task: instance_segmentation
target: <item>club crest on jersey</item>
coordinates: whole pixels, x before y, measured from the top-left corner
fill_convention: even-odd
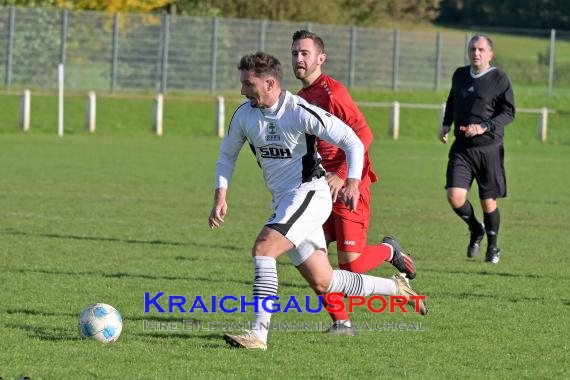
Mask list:
[[[274,144],[269,144],[271,145],[266,145],[261,147],[257,147],[258,151],[259,151],[260,157],[265,158],[284,159],[292,157],[291,150],[283,146],[278,145]]]
[[[268,133],[265,137],[266,142],[267,141],[280,141],[280,137],[277,133],[277,126],[275,122],[269,122],[267,128]]]

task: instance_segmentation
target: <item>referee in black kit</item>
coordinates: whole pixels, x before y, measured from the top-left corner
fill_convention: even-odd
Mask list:
[[[470,240],[467,249],[467,256],[472,259],[477,255],[486,232],[488,240],[485,262],[496,264],[500,261],[500,250],[497,244],[500,221],[500,215],[496,199],[506,197],[507,193],[505,172],[503,163],[504,157],[503,139],[505,126],[513,120],[515,113],[514,96],[510,82],[506,74],[490,64],[493,56],[493,43],[489,37],[482,35],[476,35],[469,41],[468,50],[470,65],[458,68],[452,76],[452,87],[447,100],[444,118],[439,133],[440,140],[445,143],[453,122],[455,140],[450,148],[446,179],[447,198],[452,208],[469,226]],[[472,205],[467,198],[468,192],[475,178],[478,184],[480,201],[483,211],[483,224],[477,220]]]

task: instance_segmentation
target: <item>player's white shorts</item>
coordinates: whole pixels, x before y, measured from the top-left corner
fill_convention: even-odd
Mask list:
[[[317,249],[326,251],[326,242],[322,226],[330,215],[332,208],[332,201],[328,185],[324,177],[309,183],[303,184],[297,189],[283,195],[277,205],[274,215],[267,221],[266,226],[280,232],[296,246],[287,253],[293,264],[298,267]],[[315,187],[315,181],[323,181]]]

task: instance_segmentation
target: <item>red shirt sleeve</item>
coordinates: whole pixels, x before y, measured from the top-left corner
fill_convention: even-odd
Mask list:
[[[368,151],[374,137],[372,132],[367,123],[364,117],[350,96],[347,90],[341,86],[335,86],[334,90],[334,98],[330,100],[329,111],[330,112],[338,117],[350,127],[351,127],[363,144],[366,152],[366,160],[368,160]],[[347,165],[345,160],[337,166],[336,175],[345,180],[347,173]]]
[[[336,116],[349,126],[361,140],[365,148],[365,161],[361,184],[365,185],[378,180],[372,169],[368,153],[368,149],[373,140],[373,134],[367,123],[365,118],[356,105],[345,87],[340,83],[323,73],[311,86],[301,89],[298,94],[308,102],[321,108]],[[335,172],[341,179],[346,180],[347,172],[346,158],[343,151],[323,140],[317,139],[317,149],[322,158],[322,164],[327,172]]]

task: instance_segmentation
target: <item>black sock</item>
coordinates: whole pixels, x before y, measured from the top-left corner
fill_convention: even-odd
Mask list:
[[[480,230],[481,226],[480,222],[476,219],[474,211],[472,206],[468,199],[463,206],[457,208],[452,208],[458,216],[468,224],[470,231],[476,231]]]
[[[488,239],[488,245],[489,247],[493,246],[497,246],[497,239],[499,231],[500,223],[500,215],[499,210],[497,207],[493,212],[489,213],[484,213],[484,222],[487,235]]]

